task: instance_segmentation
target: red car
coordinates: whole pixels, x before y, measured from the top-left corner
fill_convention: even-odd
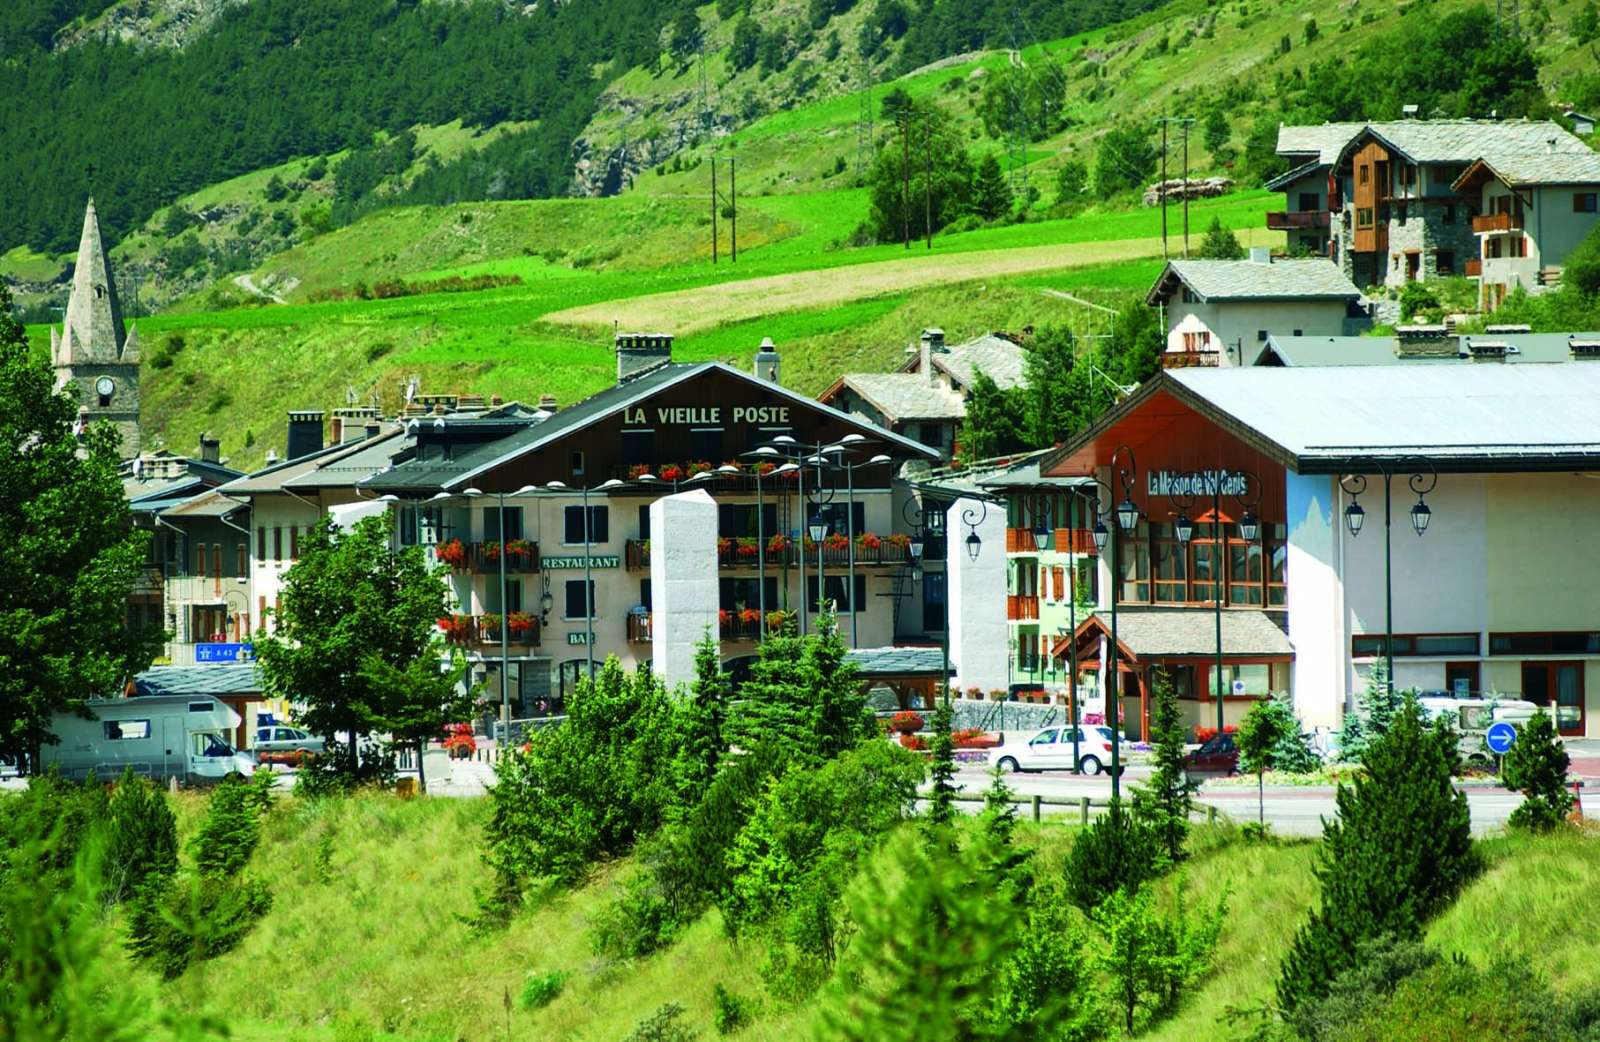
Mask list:
[[[1239,753],[1234,733],[1230,731],[1214,735],[1185,757],[1185,773],[1191,776],[1228,776],[1238,773]]]

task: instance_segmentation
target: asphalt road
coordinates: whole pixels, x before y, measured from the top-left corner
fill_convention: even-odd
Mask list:
[[[1336,815],[1334,787],[1267,786],[1263,805],[1266,822],[1279,834],[1301,836],[1320,836],[1323,821]],[[1109,799],[1111,791],[1110,779],[1104,775],[1093,777],[1074,776],[1064,772],[1007,775],[1007,785],[1020,796]],[[1480,835],[1503,827],[1511,811],[1521,802],[1521,795],[1496,788],[1466,787],[1474,834]],[[1252,787],[1220,787],[1205,785],[1197,797],[1198,803],[1216,807],[1219,812],[1241,822],[1257,819],[1257,791]],[[965,795],[981,795],[991,783],[987,772],[979,766],[962,766],[956,778]],[[1123,795],[1149,777],[1149,767],[1134,766],[1123,776]],[[1044,805],[1040,812],[1052,815],[1081,813],[1077,807]]]

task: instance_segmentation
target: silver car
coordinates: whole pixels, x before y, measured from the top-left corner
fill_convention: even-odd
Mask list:
[[[275,724],[258,726],[253,750],[260,762],[297,765],[312,756],[322,754],[325,750],[324,740],[297,728]]]

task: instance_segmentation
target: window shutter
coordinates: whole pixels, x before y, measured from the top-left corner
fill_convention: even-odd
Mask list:
[[[298,525],[290,526],[290,560],[298,560],[298,553],[299,535],[300,529]]]

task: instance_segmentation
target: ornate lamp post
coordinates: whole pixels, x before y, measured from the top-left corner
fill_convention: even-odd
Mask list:
[[[1403,471],[1412,469],[1412,465],[1421,465],[1426,471],[1416,470],[1407,479],[1408,486],[1418,499],[1409,512],[1413,529],[1420,538],[1431,523],[1431,511],[1424,498],[1436,488],[1438,481],[1437,472],[1429,461],[1421,457],[1391,461],[1372,459],[1358,462],[1382,475],[1384,488],[1385,645],[1387,682],[1390,692],[1394,690],[1392,568],[1391,522],[1391,486],[1395,468]],[[1356,498],[1366,491],[1368,483],[1364,474],[1356,473],[1340,477],[1339,484],[1352,498],[1343,515],[1352,538],[1358,537],[1364,524],[1365,512]]]
[[[1120,445],[1112,455],[1109,466],[1114,484],[1109,484],[1090,474],[1091,480],[1112,499],[1120,486],[1122,498],[1114,507],[1102,510],[1097,507],[1093,535],[1098,550],[1103,554],[1109,540],[1112,546],[1110,605],[1111,625],[1111,646],[1106,680],[1107,708],[1112,734],[1111,759],[1112,800],[1120,799],[1120,747],[1122,731],[1119,678],[1117,618],[1118,592],[1121,581],[1120,568],[1120,553],[1122,538],[1134,532],[1140,519],[1140,512],[1131,497],[1137,472],[1134,453],[1127,445]],[[1107,515],[1115,516],[1115,526],[1122,533],[1113,541],[1105,519]]]

